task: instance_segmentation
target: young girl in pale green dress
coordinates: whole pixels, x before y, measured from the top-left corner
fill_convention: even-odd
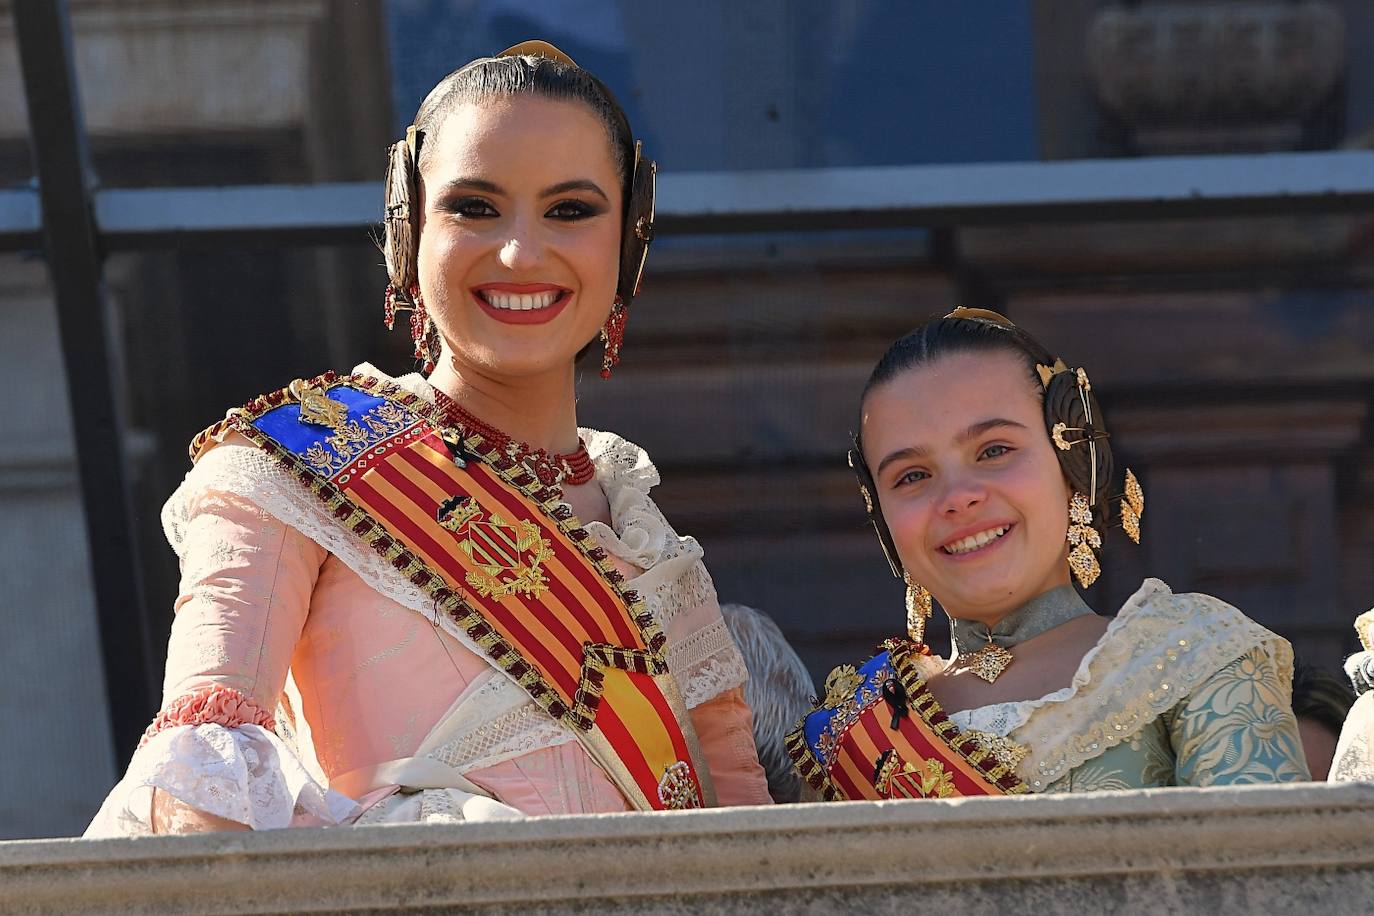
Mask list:
[[[863,395],[861,429],[851,458],[892,571],[908,583],[908,638],[890,640],[868,664],[835,669],[821,704],[790,737],[790,749],[811,784],[830,798],[918,797],[1281,782],[1308,779],[1291,702],[1292,652],[1288,643],[1212,595],[1176,593],[1152,578],[1109,618],[1086,605],[1071,579],[1086,588],[1098,576],[1103,533],[1118,524],[1138,542],[1145,495],[1132,473],[1116,474],[1107,428],[1086,371],[1066,365],[1000,314],[960,309],[924,324],[892,346],[875,369]],[[922,639],[933,598],[950,617],[954,651],[947,661],[931,653]]]

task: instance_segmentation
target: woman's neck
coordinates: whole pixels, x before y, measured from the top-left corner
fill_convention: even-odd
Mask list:
[[[427,381],[471,414],[517,441],[551,453],[570,453],[577,449],[578,441],[573,368],[569,366],[540,375],[514,379],[498,377],[461,365],[447,353]]]
[[[1030,639],[1060,624],[1080,616],[1094,613],[1072,585],[1060,585],[1033,598],[991,623],[951,617],[951,633],[956,655],[978,650],[991,642],[1007,648]]]

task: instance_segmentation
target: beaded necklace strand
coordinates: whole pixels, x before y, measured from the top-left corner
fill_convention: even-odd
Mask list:
[[[565,454],[558,453],[550,454],[546,449],[534,448],[525,443],[517,441],[507,434],[476,417],[443,392],[435,389],[435,403],[446,426],[458,427],[466,432],[479,434],[494,446],[515,461],[523,465],[545,486],[564,484],[575,486],[591,482],[595,477],[595,468],[584,443],[579,440],[578,448],[574,452]]]

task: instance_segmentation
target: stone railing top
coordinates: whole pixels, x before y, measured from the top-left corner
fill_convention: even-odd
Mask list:
[[[1374,783],[1117,792],[1088,795],[830,804],[675,813],[595,815],[447,826],[396,826],[108,840],[41,840],[0,843],[0,908],[28,912],[293,912],[490,906],[522,912],[644,912],[812,910],[886,912],[911,905],[1049,912],[1126,907],[1133,912],[1343,910],[1374,899]]]

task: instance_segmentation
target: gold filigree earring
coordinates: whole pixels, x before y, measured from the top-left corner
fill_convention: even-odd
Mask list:
[[[1067,541],[1072,548],[1068,555],[1068,565],[1081,586],[1086,588],[1092,585],[1100,575],[1101,567],[1093,551],[1102,547],[1101,535],[1092,526],[1092,513],[1089,498],[1080,492],[1074,492],[1069,503],[1069,527],[1067,533]]]
[[[1142,488],[1131,470],[1127,469],[1125,477],[1125,490],[1120,507],[1123,530],[1136,545],[1140,544],[1141,538],[1140,524],[1145,502]]]
[[[907,614],[907,629],[909,640],[918,643],[923,643],[926,624],[932,614],[932,597],[929,591],[911,579],[909,573],[904,572],[903,579],[906,584],[906,593],[905,602]]]

